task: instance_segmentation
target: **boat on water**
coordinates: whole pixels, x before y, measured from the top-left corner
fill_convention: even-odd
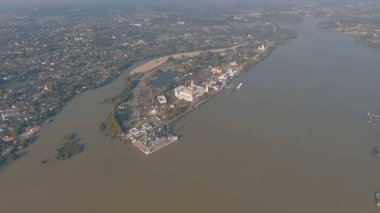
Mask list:
[[[377,123],[380,119],[380,115],[375,114],[371,114],[370,112],[367,113],[368,119],[368,123],[372,126],[376,126]]]
[[[239,90],[243,84],[244,83],[239,83],[239,84],[236,88]]]
[[[380,150],[376,147],[371,147],[371,154],[372,156],[380,158]]]
[[[379,192],[375,192],[375,201],[377,206],[380,207],[380,193]]]

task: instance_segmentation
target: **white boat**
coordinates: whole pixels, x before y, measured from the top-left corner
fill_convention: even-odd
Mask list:
[[[375,197],[376,205],[380,207],[380,193],[379,192],[375,192]]]
[[[244,83],[239,83],[239,85],[235,88],[240,89],[243,84]]]

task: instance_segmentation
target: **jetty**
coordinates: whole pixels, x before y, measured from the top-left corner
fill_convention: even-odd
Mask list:
[[[368,123],[373,126],[375,126],[380,119],[380,115],[375,114],[371,114],[370,112],[367,113],[368,119]]]
[[[168,126],[154,128],[154,127],[147,123],[142,124],[140,128],[133,128],[129,130],[129,133],[121,135],[121,141],[125,143],[131,142],[141,151],[147,155],[149,155],[177,141],[178,141],[178,137],[172,134]]]
[[[372,156],[380,158],[380,152],[378,148],[374,146],[372,147],[371,148],[371,154]]]
[[[167,137],[155,138],[155,139],[148,142],[144,139],[138,140],[133,140],[132,143],[140,150],[147,155],[149,155],[171,144],[177,141],[178,141],[178,137],[173,135],[171,135]]]

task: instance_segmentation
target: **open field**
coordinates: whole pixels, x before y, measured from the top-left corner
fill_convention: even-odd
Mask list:
[[[166,62],[169,57],[177,58],[186,57],[193,57],[198,55],[202,52],[205,52],[203,51],[195,51],[193,52],[179,53],[154,59],[149,61],[142,65],[137,67],[130,72],[131,75],[135,75],[135,74],[147,72],[160,66]],[[211,50],[207,50],[207,51],[214,52],[224,52],[227,50],[231,49],[235,49],[242,45],[238,45],[231,47],[227,48],[215,49]]]

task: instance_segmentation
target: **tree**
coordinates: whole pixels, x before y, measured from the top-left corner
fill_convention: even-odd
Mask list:
[[[171,56],[167,58],[166,63],[174,61],[174,58]]]
[[[107,127],[106,126],[105,122],[101,122],[98,126],[98,131],[101,132],[105,131]]]
[[[61,148],[57,149],[57,153],[56,158],[58,160],[66,160],[70,158],[74,155],[80,153],[84,151],[84,145],[79,143],[76,141],[77,139],[75,134],[71,134],[69,135],[64,137],[64,143]]]

